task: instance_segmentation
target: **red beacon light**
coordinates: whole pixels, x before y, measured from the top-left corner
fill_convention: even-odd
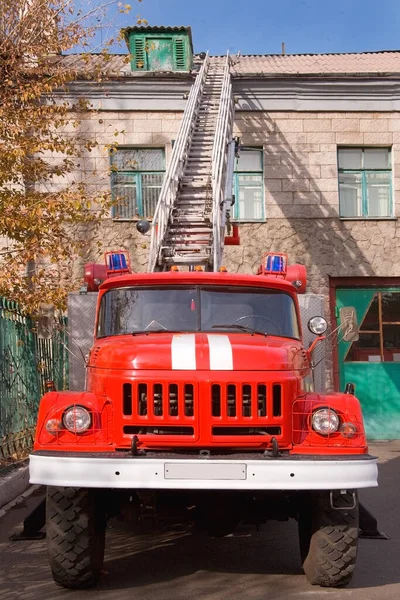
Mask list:
[[[133,272],[131,270],[129,254],[126,250],[119,250],[118,251],[108,252],[105,253],[105,261],[107,272],[108,277],[116,276],[125,274]]]

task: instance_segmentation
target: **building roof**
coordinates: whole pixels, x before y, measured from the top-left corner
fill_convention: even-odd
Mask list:
[[[258,76],[313,75],[320,76],[335,75],[400,74],[400,51],[382,51],[378,52],[331,54],[241,55],[232,55],[232,74],[239,76]],[[74,70],[78,73],[89,72],[100,68],[104,74],[115,77],[132,75],[128,55],[121,54],[106,56],[99,54],[71,54],[60,57],[66,68]],[[212,62],[224,61],[226,57],[216,56],[211,58]],[[172,28],[162,28],[165,29],[178,30],[187,28]],[[142,76],[146,73],[138,73]],[[155,75],[154,71],[151,75]]]
[[[383,51],[377,52],[330,54],[246,55],[237,57],[234,71],[238,74],[288,74],[292,75],[299,74],[321,74],[325,75],[334,74],[393,73],[400,73],[400,51]]]
[[[191,28],[188,26],[159,26],[141,25],[133,26],[122,29],[123,32],[137,32],[142,33],[151,32],[157,32],[161,33],[166,31],[167,32],[176,32],[183,31],[187,32],[191,34]]]

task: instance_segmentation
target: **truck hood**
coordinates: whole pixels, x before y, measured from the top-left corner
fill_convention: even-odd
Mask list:
[[[236,333],[155,333],[109,337],[97,340],[91,352],[89,366],[96,368],[119,369],[150,370],[245,371],[261,370],[266,371],[299,370],[310,368],[307,354],[300,341],[281,337],[256,335]]]

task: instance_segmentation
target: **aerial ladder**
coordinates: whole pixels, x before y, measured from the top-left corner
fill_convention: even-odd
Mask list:
[[[153,218],[148,268],[150,272],[169,270],[173,265],[193,268],[200,266],[207,271],[218,271],[221,265],[226,226],[229,227],[232,202],[232,187],[235,152],[235,142],[233,138],[234,104],[230,71],[230,58],[228,53],[224,62],[210,58],[207,53],[189,95],[178,134]]]

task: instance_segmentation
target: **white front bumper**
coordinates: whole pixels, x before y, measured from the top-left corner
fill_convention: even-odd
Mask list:
[[[320,459],[300,458],[293,460],[289,459],[239,460],[192,458],[188,459],[171,458],[103,457],[99,458],[83,454],[70,456],[34,454],[30,455],[30,483],[55,486],[78,487],[141,489],[149,488],[158,489],[281,490],[346,489],[357,489],[377,486],[377,461],[376,457]]]

